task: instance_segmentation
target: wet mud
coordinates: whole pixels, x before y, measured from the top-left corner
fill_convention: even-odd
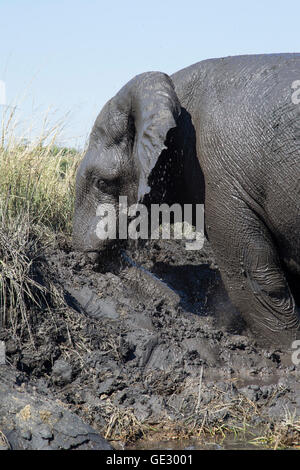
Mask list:
[[[263,348],[258,345],[228,299],[212,252],[207,241],[201,251],[186,251],[184,242],[179,240],[158,240],[126,248],[96,267],[88,263],[82,255],[74,252],[68,242],[61,242],[45,251],[43,259],[49,275],[63,294],[66,308],[52,318],[48,311],[36,317],[34,325],[35,343],[34,348],[29,339],[21,345],[1,332],[1,340],[5,341],[8,363],[17,369],[19,382],[32,387],[43,397],[52,396],[119,448],[141,446],[141,442],[148,442],[148,449],[154,435],[159,435],[161,440],[191,438],[222,429],[246,431],[268,429],[289,416],[300,417],[300,369],[292,362],[290,353],[276,348]]]

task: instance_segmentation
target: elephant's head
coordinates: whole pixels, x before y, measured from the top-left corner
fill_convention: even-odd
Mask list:
[[[87,151],[78,169],[76,183],[76,195],[73,230],[73,241],[75,249],[88,253],[91,258],[98,258],[100,253],[115,242],[111,239],[102,239],[98,237],[97,227],[103,213],[102,209],[112,205],[118,210],[119,196],[127,196],[129,206],[142,199],[150,190],[150,179],[157,162],[166,149],[167,139],[170,130],[175,128],[181,111],[180,104],[176,95],[172,81],[167,75],[159,72],[149,72],[137,76],[121,89],[118,94],[107,103],[98,116],[92,130]]]

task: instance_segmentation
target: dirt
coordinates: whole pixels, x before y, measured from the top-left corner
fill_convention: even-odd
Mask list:
[[[186,251],[184,241],[162,240],[147,242],[142,246],[133,245],[115,256],[108,256],[99,268],[87,263],[81,254],[73,252],[69,242],[61,238],[56,245],[44,250],[43,269],[63,294],[65,304],[54,313],[42,312],[32,319],[34,346],[29,337],[21,344],[4,329],[0,334],[0,339],[6,343],[7,362],[18,370],[18,381],[26,387],[32,385],[41,396],[53,396],[117,447],[138,446],[151,441],[156,434],[166,441],[170,438],[186,439],[230,432],[253,432],[255,436],[269,432],[277,423],[300,419],[300,368],[292,363],[291,354],[276,348],[263,348],[258,345],[231,304],[224,289],[212,252],[207,241],[201,251]]]

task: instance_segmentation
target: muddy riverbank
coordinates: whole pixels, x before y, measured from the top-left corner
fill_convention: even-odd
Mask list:
[[[263,348],[256,343],[228,299],[208,243],[199,251],[187,251],[183,241],[151,241],[138,248],[132,246],[116,258],[107,258],[101,267],[96,269],[73,251],[68,240],[61,238],[44,251],[38,262],[40,282],[50,280],[64,300],[54,313],[48,310],[33,313],[31,320],[31,337],[24,335],[21,342],[7,329],[1,329],[0,340],[5,341],[7,365],[17,372],[20,387],[31,387],[43,397],[52,396],[117,447],[124,448],[155,440],[155,434],[161,440],[190,438],[213,439],[232,433],[247,435],[254,429],[259,430],[253,437],[263,436],[273,444],[284,428],[287,444],[299,445],[300,387],[299,368],[292,363],[291,354],[276,348]]]

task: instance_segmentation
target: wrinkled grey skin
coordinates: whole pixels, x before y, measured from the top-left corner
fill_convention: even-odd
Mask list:
[[[299,109],[292,101],[292,83],[300,78],[300,53],[230,57],[203,61],[182,70],[169,77],[159,72],[150,72],[135,77],[111,100],[104,106],[93,127],[87,152],[78,170],[76,186],[76,203],[74,221],[74,243],[76,248],[89,253],[96,258],[107,245],[95,237],[96,209],[99,203],[117,201],[118,195],[128,195],[130,205],[147,194],[153,172],[161,153],[171,158],[181,179],[177,187],[178,202],[205,202],[205,221],[207,234],[214,251],[225,285],[233,303],[243,316],[258,339],[288,346],[299,334],[299,291],[300,267],[300,154]]]

